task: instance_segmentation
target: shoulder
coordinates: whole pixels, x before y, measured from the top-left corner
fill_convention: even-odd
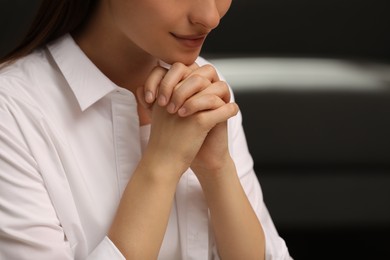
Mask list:
[[[30,96],[39,91],[38,86],[47,82],[47,78],[50,73],[50,67],[52,67],[46,54],[45,49],[40,49],[9,64],[2,64],[0,68],[0,95],[4,97],[5,96],[17,99],[25,99]]]
[[[25,114],[34,115],[37,111],[39,114],[39,101],[42,94],[39,86],[47,83],[48,73],[51,73],[48,69],[50,65],[44,50],[38,50],[7,65],[3,65],[0,70],[0,109],[4,117],[4,113],[14,116],[19,112],[24,111]]]

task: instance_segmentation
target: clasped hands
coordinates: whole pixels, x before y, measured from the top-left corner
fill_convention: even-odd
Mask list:
[[[151,157],[150,162],[171,171],[176,172],[180,175],[190,166],[196,173],[211,172],[221,168],[227,160],[231,160],[228,149],[227,132],[227,120],[238,113],[238,105],[230,101],[230,92],[227,83],[220,80],[216,71],[212,65],[205,65],[200,67],[195,63],[189,66],[179,63],[175,63],[168,69],[158,66],[154,68],[142,88],[137,88],[137,98],[142,106],[151,111],[151,134],[145,155]]]

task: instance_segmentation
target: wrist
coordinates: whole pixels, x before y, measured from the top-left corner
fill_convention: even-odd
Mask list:
[[[177,163],[173,160],[170,160],[156,154],[148,152],[145,153],[138,165],[136,172],[137,174],[141,174],[151,182],[156,184],[156,182],[169,184],[171,183],[176,185],[185,171],[186,170],[185,166]]]
[[[191,166],[191,168],[194,172],[202,186],[206,185],[207,184],[215,184],[219,182],[222,182],[232,177],[236,177],[237,174],[234,162],[230,156],[225,159],[226,160],[221,160],[218,165],[217,167],[202,167],[198,165],[194,166]]]

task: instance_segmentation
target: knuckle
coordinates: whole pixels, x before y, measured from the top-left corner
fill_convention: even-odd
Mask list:
[[[199,113],[195,115],[195,121],[198,127],[203,128],[203,129],[206,128],[206,124],[208,120],[207,119],[206,115],[203,113]]]
[[[177,62],[176,62],[172,64],[171,69],[177,70],[184,69],[182,68],[186,67],[183,63]]]
[[[193,74],[189,77],[196,82],[200,82],[204,80],[203,76],[202,76],[199,74]]]
[[[218,88],[222,89],[224,92],[229,92],[229,86],[226,81],[218,81]]]
[[[227,90],[229,89],[229,87],[226,81],[220,80],[219,83],[221,86]]]
[[[221,104],[220,101],[221,101],[220,98],[214,95],[211,95],[208,97],[209,101],[211,107],[217,107]]]
[[[226,83],[228,82],[223,81],[219,81],[218,88],[219,88],[221,92],[224,97],[224,99],[226,102],[230,101],[231,97],[230,88],[228,84]]]
[[[206,64],[202,66],[204,69],[215,72],[216,71],[214,66],[210,64]]]
[[[183,94],[181,90],[180,92],[180,87],[179,89],[175,91],[172,94],[172,98],[171,96],[172,102],[173,102],[177,105],[182,103],[184,99],[184,92]]]
[[[193,80],[195,85],[196,83],[199,87],[200,85],[202,90],[203,89],[211,85],[210,81],[206,78],[203,76],[199,74],[195,74],[191,75],[191,80]]]
[[[239,106],[235,103],[231,103],[228,107],[229,109],[229,113],[233,116],[237,114],[239,110]]]
[[[159,90],[160,88],[161,92],[165,92],[168,91],[169,87],[169,82],[165,79],[164,79],[160,82],[159,86]]]

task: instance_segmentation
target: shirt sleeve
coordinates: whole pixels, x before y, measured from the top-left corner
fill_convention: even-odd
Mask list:
[[[85,248],[87,246],[76,243],[70,243],[60,222],[57,213],[39,169],[40,168],[25,141],[17,121],[7,107],[0,96],[0,211],[0,259],[22,259],[58,260],[81,259],[108,260],[125,259],[112,242],[106,237],[92,250],[85,249],[81,257],[75,254],[77,247],[81,246]],[[88,250],[92,252],[88,256]]]
[[[0,228],[0,259],[71,259],[73,258],[70,246],[64,235],[62,228],[56,216],[56,214],[38,170],[38,167],[18,131],[16,123],[12,117],[0,110],[0,217],[1,221]]]
[[[275,227],[271,217],[264,202],[261,187],[253,168],[254,163],[247,145],[247,143],[242,123],[242,114],[239,112],[237,116],[229,120],[229,142],[230,148],[233,159],[235,162],[239,177],[242,185],[252,206],[262,225],[265,234],[266,256],[266,260],[285,260],[292,259],[289,253],[285,242],[279,235]]]
[[[125,260],[125,258],[109,238],[106,236],[94,250],[87,258],[87,260],[109,260],[113,259],[120,260]]]

